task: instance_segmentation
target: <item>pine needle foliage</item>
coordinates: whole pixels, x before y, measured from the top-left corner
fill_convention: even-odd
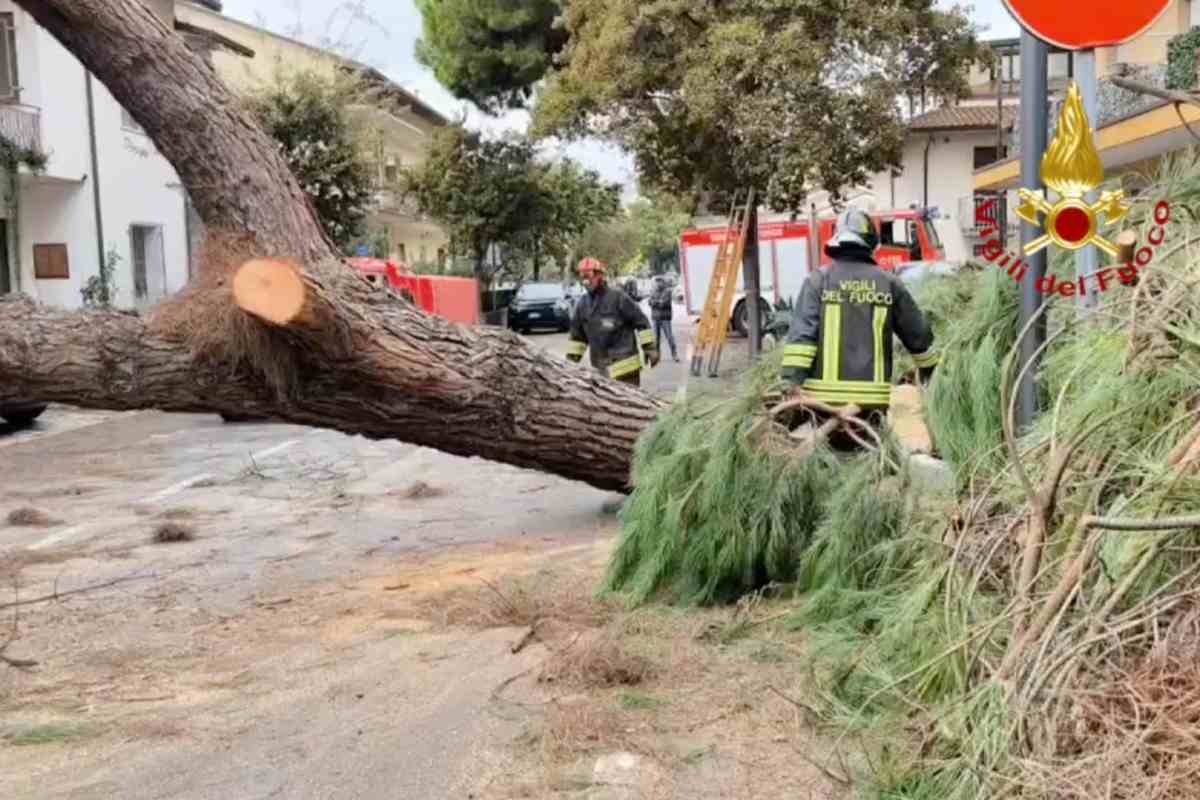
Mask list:
[[[927,423],[941,453],[956,469],[961,480],[966,481],[974,472],[992,470],[1002,459],[1001,395],[1002,363],[1017,336],[1020,298],[1018,285],[1001,270],[989,268],[981,273],[970,269],[941,281],[930,281],[918,300],[935,321],[935,339],[941,360],[928,394]]]
[[[1141,271],[1136,285],[1111,285],[1095,312],[1080,316],[1074,300],[1052,299],[1047,316],[1049,344],[1038,372],[1044,392],[1035,424],[1005,445],[1001,388],[1016,378],[1005,362],[1017,336],[1017,284],[1000,270],[970,271],[921,288],[944,356],[927,401],[936,442],[958,473],[958,491],[952,498],[931,497],[880,457],[838,460],[823,452],[802,460],[764,444],[753,432],[769,364],[748,382],[743,396],[719,408],[678,407],[643,439],[625,530],[607,585],[642,601],[653,598],[709,603],[772,580],[792,583],[798,594],[790,624],[807,634],[815,698],[830,722],[855,735],[872,755],[857,773],[862,796],[884,800],[1069,799],[1089,797],[1181,799],[1200,797],[1200,751],[1194,745],[1194,702],[1183,725],[1175,701],[1200,694],[1200,681],[1179,669],[1200,654],[1200,396],[1194,376],[1200,373],[1200,230],[1200,154],[1190,153],[1168,161],[1145,186],[1129,217],[1145,241],[1158,197],[1170,197],[1173,215],[1153,264]],[[1050,271],[1061,279],[1072,275],[1071,258],[1055,257]]]
[[[602,590],[626,592],[631,603],[643,603],[653,597],[684,604],[712,604],[727,601],[771,583],[795,583],[804,550],[838,498],[837,487],[856,471],[870,472],[871,456],[844,462],[824,447],[797,459],[794,449],[766,446],[755,430],[763,415],[762,395],[777,382],[781,354],[775,353],[748,376],[738,397],[715,406],[685,402],[676,404],[640,441],[634,459],[634,490],[622,513],[624,532],[609,568]],[[864,478],[853,483],[864,490],[870,482]],[[871,503],[860,503],[858,509],[871,509]]]

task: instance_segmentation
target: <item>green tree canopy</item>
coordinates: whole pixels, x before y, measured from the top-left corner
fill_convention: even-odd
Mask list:
[[[402,190],[415,201],[420,210],[444,226],[450,237],[453,253],[470,256],[477,276],[486,287],[494,276],[489,273],[486,258],[493,245],[512,244],[522,234],[535,211],[537,188],[533,171],[534,148],[528,141],[515,137],[487,139],[456,124],[440,130],[434,135],[426,161],[402,175]]]
[[[582,257],[586,256],[598,259],[608,265],[614,274],[620,273],[631,262],[639,256],[637,224],[624,212],[609,220],[592,225],[581,235],[577,245],[578,254]]]
[[[278,73],[273,83],[250,92],[246,99],[251,110],[266,130],[278,143],[301,186],[311,199],[326,233],[340,247],[344,247],[360,233],[371,202],[371,184],[370,171],[355,138],[346,110],[360,90],[352,80],[327,78],[308,71]]]
[[[529,85],[546,75],[535,108],[534,136],[576,137],[595,134],[620,144],[633,156],[644,185],[695,198],[753,187],[776,210],[799,210],[808,192],[825,188],[834,198],[899,161],[905,133],[898,98],[915,94],[936,98],[954,98],[966,91],[966,66],[985,56],[962,9],[939,10],[935,0],[721,0],[569,0],[558,23],[541,16],[546,37],[560,24],[569,38],[562,49],[546,38],[549,67],[528,71]],[[528,95],[513,92],[513,85],[476,72],[469,94],[455,81],[442,81],[460,96],[508,101]],[[456,14],[444,6],[443,14],[479,25],[480,15]],[[543,3],[526,0],[505,5],[533,11]]]
[[[657,194],[650,197],[642,197],[632,203],[627,211],[636,228],[638,245],[641,254],[650,264],[652,272],[659,275],[672,267],[677,268],[677,246],[679,235],[690,223],[692,214],[683,203],[669,195]]]
[[[592,224],[612,217],[619,209],[620,186],[604,183],[598,174],[566,159],[550,163],[538,162],[533,144],[518,136],[490,139],[459,126],[451,126],[436,133],[426,162],[403,174],[402,189],[422,211],[447,228],[454,252],[471,258],[476,275],[486,287],[496,277],[487,257],[496,247],[505,253],[503,269],[512,277],[528,263],[533,263],[535,276],[544,261],[565,262],[578,237]]]
[[[423,19],[423,37],[417,42],[416,53],[419,62],[433,69],[438,80],[458,97],[470,100],[483,109],[492,111],[523,106],[530,96],[534,85],[545,75],[554,54],[566,44],[566,32],[553,24],[560,11],[559,4],[552,0],[416,0]]]
[[[531,262],[535,280],[539,277],[541,264],[547,260],[565,265],[582,234],[591,226],[613,218],[620,209],[620,185],[603,182],[598,173],[584,168],[573,161],[566,159],[547,164],[540,163],[533,166],[536,195],[526,229],[517,239],[518,245]]]

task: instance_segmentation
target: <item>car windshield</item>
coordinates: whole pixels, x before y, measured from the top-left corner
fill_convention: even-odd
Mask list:
[[[539,283],[537,284],[526,284],[522,286],[517,295],[518,300],[536,301],[541,300],[554,300],[564,298],[564,289],[558,284]]]

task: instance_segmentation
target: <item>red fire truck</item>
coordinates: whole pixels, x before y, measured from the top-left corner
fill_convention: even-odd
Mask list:
[[[808,222],[766,221],[758,225],[762,297],[765,313],[782,299],[795,300],[809,271]],[[880,234],[880,245],[875,258],[884,270],[896,270],[923,263],[944,261],[945,253],[933,221],[933,212],[927,208],[870,212]],[[685,230],[681,235],[680,248],[685,300],[689,315],[699,315],[706,297],[719,246],[727,234],[727,229],[722,225]],[[742,276],[739,271],[738,290],[730,322],[734,329],[745,333],[747,313]],[[826,266],[832,261],[823,248],[832,236],[836,218],[829,217],[816,220],[821,256],[819,267]]]
[[[373,285],[384,287],[407,300],[428,313],[464,324],[478,324],[480,320],[479,283],[473,279],[444,276],[417,275],[404,263],[381,259],[360,257],[347,259],[348,263]]]

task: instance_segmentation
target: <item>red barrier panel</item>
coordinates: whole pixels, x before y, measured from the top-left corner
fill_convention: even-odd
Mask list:
[[[381,259],[353,258],[347,261],[374,284],[386,274],[387,281],[395,292],[409,298],[415,305],[428,313],[462,324],[474,325],[480,323],[481,315],[478,282],[474,279],[439,276],[416,275],[404,264]]]
[[[438,276],[423,276],[423,280],[428,282],[431,290],[431,307],[432,313],[458,323],[474,325],[480,323],[481,313],[478,280],[465,278]]]

